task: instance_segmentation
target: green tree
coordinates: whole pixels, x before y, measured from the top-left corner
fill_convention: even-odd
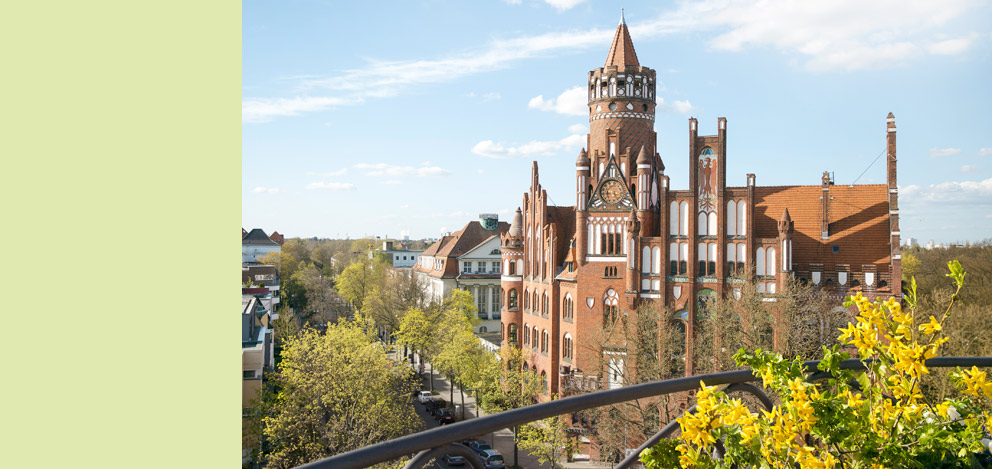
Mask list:
[[[364,305],[366,298],[385,280],[385,267],[380,261],[372,261],[366,258],[360,258],[348,267],[336,278],[336,288],[339,295],[350,303],[359,311],[364,312]]]
[[[570,456],[574,451],[574,440],[568,437],[566,430],[567,428],[561,416],[556,416],[530,423],[520,428],[516,440],[520,447],[532,455],[537,457],[540,464],[550,464],[552,469],[560,467],[559,463],[562,456]]]
[[[483,399],[479,405],[488,412],[493,413],[517,408],[533,404],[539,394],[546,391],[540,377],[535,370],[525,367],[525,363],[530,357],[529,352],[510,346],[505,346],[501,349],[499,361],[493,363],[483,371],[482,389]],[[517,440],[518,428],[514,426],[514,455],[513,464],[517,466],[517,453],[518,449]]]
[[[329,325],[324,335],[308,328],[287,340],[277,372],[270,376],[275,390],[259,408],[266,444],[266,466],[274,468],[288,468],[398,437],[420,429],[424,426],[408,400],[413,389],[409,370],[389,359],[372,334],[365,331],[364,325],[357,322],[341,322]]]

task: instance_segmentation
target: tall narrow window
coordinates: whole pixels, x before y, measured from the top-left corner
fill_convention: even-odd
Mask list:
[[[604,296],[604,327],[610,327],[615,323],[618,318],[618,312],[619,298],[616,292],[611,287]]]

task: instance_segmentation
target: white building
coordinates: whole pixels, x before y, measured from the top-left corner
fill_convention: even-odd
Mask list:
[[[280,244],[273,240],[261,229],[255,228],[242,237],[242,262],[258,262],[259,259],[272,252],[280,252],[281,248]]]
[[[394,268],[410,268],[416,265],[417,261],[423,250],[394,249],[393,241],[384,241],[382,248],[379,252],[385,255],[391,262]]]
[[[486,226],[477,221],[470,222],[463,229],[448,235],[444,236],[421,253],[413,271],[423,283],[426,292],[432,300],[439,301],[449,295],[453,289],[464,289],[471,293],[479,310],[479,318],[482,322],[474,329],[478,333],[498,331],[500,320],[500,266],[499,235],[509,229],[509,224],[490,218],[484,218],[483,222]]]

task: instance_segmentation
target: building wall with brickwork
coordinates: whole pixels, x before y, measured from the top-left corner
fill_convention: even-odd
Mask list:
[[[689,119],[689,189],[672,190],[658,148],[654,124],[656,72],[639,64],[626,24],[620,22],[604,66],[588,73],[590,133],[575,165],[575,206],[553,206],[541,185],[537,162],[532,165],[531,183],[508,230],[500,238],[503,267],[501,333],[505,343],[530,350],[528,365],[547,379],[545,398],[569,388],[590,389],[621,386],[632,364],[623,344],[610,331],[617,320],[634,313],[641,302],[656,302],[660,310],[676,311],[669,320],[684,326],[687,356],[691,357],[692,327],[700,299],[731,294],[744,281],[733,277],[750,267],[760,293],[774,294],[795,279],[816,285],[839,297],[857,290],[871,296],[901,295],[894,117],[888,114],[886,137],[888,151],[886,184],[837,186],[825,172],[816,185],[760,187],[755,174],[746,174],[743,186],[728,186],[725,163],[728,156],[728,120],[718,118],[716,135],[698,135],[696,118]],[[689,358],[685,373],[694,372]]]

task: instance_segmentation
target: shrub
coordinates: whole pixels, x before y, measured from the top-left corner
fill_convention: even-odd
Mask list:
[[[739,350],[733,357],[739,366],[749,366],[762,383],[778,395],[780,402],[769,411],[754,414],[740,401],[701,383],[695,413],[679,417],[681,433],[678,439],[647,450],[640,457],[647,467],[810,467],[972,467],[988,465],[990,415],[977,405],[976,399],[992,399],[992,383],[986,382],[986,374],[975,367],[950,373],[950,380],[964,392],[958,397],[944,400],[926,399],[920,389],[921,379],[929,373],[924,361],[935,356],[947,339],[940,331],[964,282],[965,273],[957,261],[948,263],[957,290],[940,319],[932,316],[918,324],[913,320],[917,301],[915,280],[905,299],[911,310],[906,313],[895,299],[870,301],[859,294],[846,300],[845,306],[855,305],[859,312],[855,322],[841,329],[840,343],[855,347],[866,369],[862,371],[842,370],[839,363],[851,356],[838,345],[824,349],[818,369],[830,375],[828,381],[817,383],[806,382],[807,371],[798,357],[789,361],[776,352]]]

